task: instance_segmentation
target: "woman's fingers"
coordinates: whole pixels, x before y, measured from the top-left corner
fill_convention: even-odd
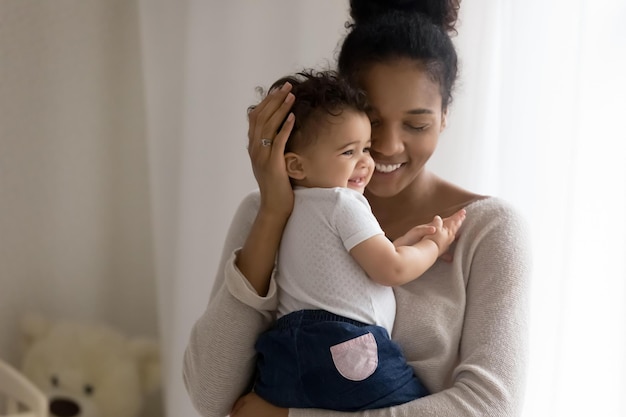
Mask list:
[[[275,136],[278,129],[288,113],[293,103],[294,97],[290,92],[292,85],[286,82],[280,89],[276,89],[269,93],[261,103],[249,113],[249,125],[248,136],[250,141],[249,146],[254,146],[256,141],[265,138],[272,140]]]
[[[254,140],[248,147],[248,151],[253,163],[253,168],[261,168],[258,164],[263,164],[269,161],[270,166],[280,165],[282,167],[284,164],[284,155],[285,147],[294,125],[295,117],[292,112],[287,118],[275,138],[263,137],[264,138]]]
[[[264,137],[268,136],[273,137],[279,129],[287,116],[295,99],[295,96],[289,92],[281,104],[271,115],[268,121],[265,125],[261,130],[261,136]]]
[[[245,404],[246,396],[242,396],[236,401],[231,410],[230,415],[234,417],[243,406]]]
[[[294,125],[295,118],[293,114],[287,117],[295,98],[291,92],[292,86],[286,82],[282,87],[272,90],[258,106],[249,112],[248,149],[254,175],[261,194],[261,211],[288,217],[293,206],[294,195],[285,165],[284,152],[287,141]]]
[[[290,113],[285,122],[278,133],[272,144],[272,151],[277,158],[283,158],[284,153],[286,145],[294,125],[295,117],[293,113]]]
[[[285,408],[280,408],[273,405],[263,399],[254,393],[249,393],[238,400],[230,415],[233,417],[288,417],[289,410]]]
[[[260,114],[255,127],[254,137],[259,138],[264,138],[273,139],[276,135],[276,134],[288,113],[296,97],[292,93],[288,92],[285,98],[278,107],[268,105]]]

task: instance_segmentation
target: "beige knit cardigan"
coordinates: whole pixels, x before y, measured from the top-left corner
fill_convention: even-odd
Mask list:
[[[343,416],[400,417],[519,416],[521,412],[527,354],[527,308],[530,262],[526,225],[517,212],[501,199],[489,197],[466,206],[467,216],[454,247],[454,259],[451,263],[439,261],[420,278],[395,290],[397,301],[397,315],[392,336],[401,346],[409,363],[433,395],[391,408],[350,413],[311,409],[290,409],[289,417],[330,417]],[[229,230],[207,309],[194,325],[184,357],[183,378],[191,400],[203,417],[221,417],[226,415],[237,398],[248,390],[255,363],[254,344],[259,334],[271,325],[276,304],[276,286],[272,280],[267,297],[259,297],[234,265],[237,249],[242,246],[253,222],[260,203],[258,192],[253,192],[242,201]]]

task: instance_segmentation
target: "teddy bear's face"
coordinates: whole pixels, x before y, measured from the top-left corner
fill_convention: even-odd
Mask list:
[[[23,371],[49,397],[51,417],[135,417],[139,412],[144,394],[136,359],[129,350],[127,341],[113,333],[100,331],[94,332],[84,328],[70,328],[55,328],[44,337],[34,342],[23,359]]]
[[[72,416],[91,417],[102,417],[100,413],[100,409],[97,404],[99,387],[97,382],[97,378],[87,375],[79,368],[70,368],[65,364],[58,364],[57,366],[51,365],[41,366],[34,374],[35,383],[42,389],[49,399],[50,405],[50,415],[56,417],[68,417]]]

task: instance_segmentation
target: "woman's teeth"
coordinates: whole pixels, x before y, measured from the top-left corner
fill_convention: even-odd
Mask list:
[[[402,166],[402,164],[401,163],[397,164],[382,164],[376,163],[375,165],[376,171],[378,171],[384,173],[389,173],[396,170]]]

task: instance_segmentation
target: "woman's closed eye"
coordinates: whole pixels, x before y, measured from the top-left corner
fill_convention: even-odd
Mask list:
[[[428,124],[422,125],[405,124],[404,126],[408,129],[412,131],[422,131],[426,130],[429,126]]]
[[[413,131],[422,131],[427,129],[431,125],[427,124],[405,123],[404,124],[405,128],[406,128]],[[375,119],[371,119],[370,122],[372,128],[376,128],[382,125],[380,121]]]

